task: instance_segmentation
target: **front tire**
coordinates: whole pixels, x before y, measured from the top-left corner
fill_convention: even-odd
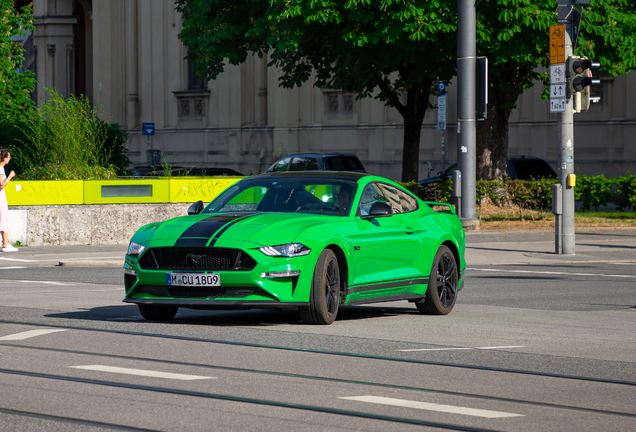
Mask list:
[[[302,319],[305,323],[327,325],[332,324],[335,320],[338,312],[340,300],[340,288],[341,284],[339,266],[337,258],[334,252],[329,249],[325,249],[321,254],[317,262],[313,277],[310,295],[310,305],[307,307],[302,307],[299,311]]]
[[[442,245],[435,256],[427,290],[425,298],[423,302],[417,302],[416,306],[421,313],[433,315],[445,315],[451,312],[456,302],[459,281],[457,264],[454,256],[451,250],[446,246]]]
[[[142,304],[138,304],[139,310],[141,314],[146,320],[155,321],[167,321],[173,319],[176,314],[178,310],[177,306],[148,305]]]

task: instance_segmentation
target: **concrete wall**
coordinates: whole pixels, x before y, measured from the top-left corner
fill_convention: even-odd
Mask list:
[[[9,237],[11,243],[19,241],[30,246],[61,245],[70,245],[127,244],[137,229],[143,225],[186,215],[189,203],[174,203],[172,204],[131,204],[36,206],[12,206],[9,211],[11,226]]]

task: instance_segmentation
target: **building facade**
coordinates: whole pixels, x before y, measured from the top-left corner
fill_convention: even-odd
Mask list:
[[[216,80],[205,82],[191,74],[191,69],[185,59],[186,49],[177,37],[182,28],[182,19],[172,0],[34,0],[34,62],[38,84],[35,94],[36,100],[46,99],[46,88],[53,87],[63,95],[82,94],[101,107],[106,121],[119,123],[129,134],[127,145],[134,166],[147,163],[147,149],[160,150],[166,164],[184,167],[229,167],[245,174],[264,172],[279,156],[296,151],[351,152],[358,156],[369,173],[400,180],[402,155],[402,119],[398,112],[371,98],[356,100],[355,94],[318,88],[309,83],[291,90],[279,88],[277,69],[267,66],[267,58],[250,57],[241,66],[229,66]],[[575,164],[581,174],[615,176],[636,172],[636,72],[624,76],[604,77],[600,88],[601,102],[585,113],[575,115]],[[556,115],[549,113],[548,101],[541,99],[542,88],[538,85],[522,95],[511,117],[509,154],[537,156],[546,159],[556,170],[558,158]],[[422,131],[420,155],[420,179],[442,169],[442,132],[437,129],[437,110],[430,109],[425,118]],[[450,84],[447,102],[447,129],[444,136],[446,166],[456,160],[456,88]],[[149,139],[141,133],[143,122],[155,122],[156,134]]]

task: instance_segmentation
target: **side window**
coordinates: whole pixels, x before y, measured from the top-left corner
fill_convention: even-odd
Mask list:
[[[284,158],[276,163],[273,168],[271,172],[282,172],[287,171],[287,166],[289,163],[291,158]]]
[[[378,184],[378,187],[382,193],[382,195],[385,199],[387,203],[391,206],[394,214],[403,213],[404,211],[401,204],[400,198],[398,194],[398,190],[394,187],[390,185],[386,184]]]
[[[315,158],[308,157],[307,159],[306,157],[307,164],[305,169],[308,170],[319,170],[320,168],[318,162],[319,161]]]
[[[301,171],[305,170],[306,159],[299,157],[294,157],[289,167],[289,171]]]
[[[410,212],[414,211],[418,209],[418,206],[416,200],[410,195],[398,189],[397,191],[400,198],[400,200],[403,212]]]
[[[385,202],[386,200],[383,196],[378,187],[378,183],[371,183],[365,187],[362,195],[357,213],[357,215],[363,216],[368,215],[371,207],[376,201]]]

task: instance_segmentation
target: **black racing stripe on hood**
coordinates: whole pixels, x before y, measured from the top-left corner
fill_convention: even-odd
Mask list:
[[[205,246],[211,237],[225,225],[236,219],[243,217],[235,215],[230,216],[220,215],[216,215],[199,221],[187,229],[179,238],[175,243],[175,246]]]
[[[208,246],[213,247],[217,240],[222,236],[224,232],[230,228],[230,227],[239,222],[246,219],[263,213],[255,213],[251,214],[245,215],[234,220],[227,224],[221,229],[218,231]]]

